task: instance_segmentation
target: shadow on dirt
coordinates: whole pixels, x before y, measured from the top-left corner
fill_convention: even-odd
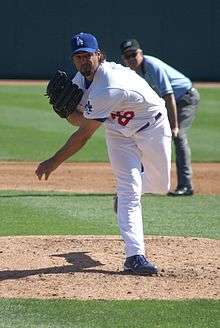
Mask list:
[[[66,262],[72,265],[61,266],[57,266],[44,268],[23,270],[8,270],[0,271],[0,281],[12,279],[18,279],[37,275],[42,276],[40,275],[55,274],[66,274],[71,273],[73,274],[77,272],[92,273],[101,273],[109,275],[122,275],[125,273],[122,271],[117,271],[103,270],[99,268],[92,269],[96,267],[104,266],[104,264],[91,258],[86,252],[73,252],[71,253],[50,255],[50,257],[58,257],[65,258]]]

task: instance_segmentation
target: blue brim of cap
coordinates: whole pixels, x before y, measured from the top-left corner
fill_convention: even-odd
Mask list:
[[[81,52],[86,52],[93,53],[97,51],[99,49],[89,48],[79,48],[72,53],[73,54],[75,54]]]

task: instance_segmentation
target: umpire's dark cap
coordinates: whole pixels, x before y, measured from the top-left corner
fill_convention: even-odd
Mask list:
[[[91,34],[90,34],[82,32],[72,36],[71,41],[71,46],[72,54],[75,54],[79,52],[88,52],[92,53],[97,51],[99,49],[97,39]]]
[[[137,51],[135,50],[140,49],[140,45],[139,42],[135,39],[126,39],[128,40],[124,40],[120,45],[121,52],[122,54],[126,52],[127,51]]]

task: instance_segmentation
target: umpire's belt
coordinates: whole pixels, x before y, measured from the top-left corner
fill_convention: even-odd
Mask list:
[[[149,127],[150,126],[150,122],[147,122],[146,124],[136,131],[137,133]],[[154,118],[156,122],[162,115],[163,114],[159,112]]]

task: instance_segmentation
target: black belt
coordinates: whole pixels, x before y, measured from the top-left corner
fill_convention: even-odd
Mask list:
[[[150,123],[151,122],[148,122],[138,130],[136,131],[139,132],[149,127]],[[159,112],[154,118],[156,122],[162,115],[163,114]]]

